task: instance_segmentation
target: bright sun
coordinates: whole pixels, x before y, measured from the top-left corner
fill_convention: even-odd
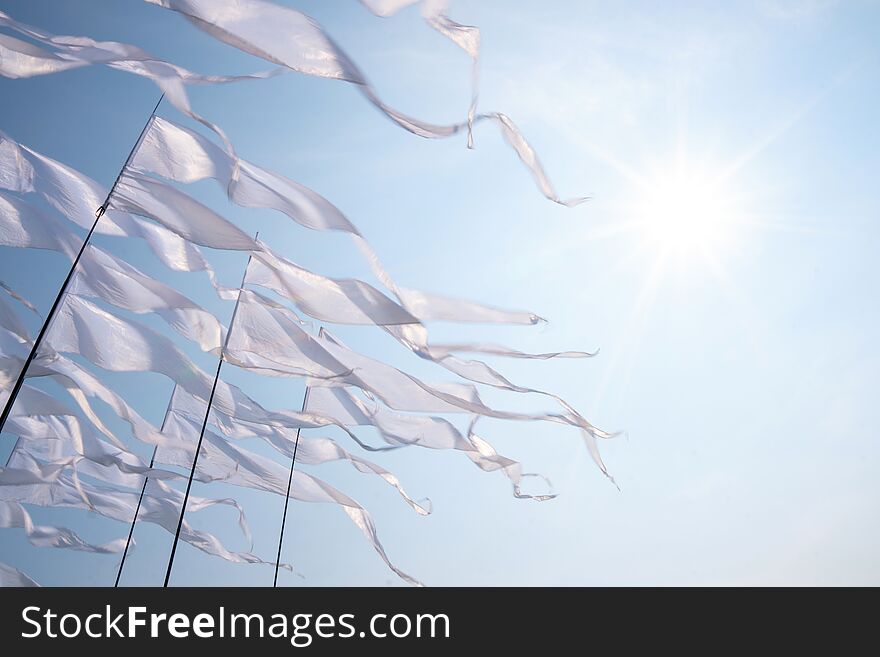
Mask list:
[[[644,189],[643,195],[635,210],[635,218],[645,247],[661,256],[679,260],[689,259],[694,256],[713,257],[726,247],[732,238],[731,232],[735,222],[732,200],[718,184],[699,172],[679,169],[656,177]]]

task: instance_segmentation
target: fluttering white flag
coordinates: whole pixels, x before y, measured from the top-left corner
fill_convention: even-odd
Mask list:
[[[150,79],[160,88],[165,96],[178,110],[215,132],[224,142],[230,152],[234,152],[230,142],[221,128],[192,110],[186,90],[187,85],[221,84],[246,80],[264,79],[286,72],[283,68],[250,74],[227,76],[208,76],[195,74],[181,67],[162,60],[133,45],[110,41],[97,41],[88,37],[55,35],[18,21],[0,10],[0,26],[13,30],[49,48],[48,50],[6,35],[0,35],[0,75],[11,78],[23,78],[54,73],[90,65],[101,64]]]
[[[87,230],[93,225],[96,211],[106,198],[107,190],[91,179],[72,168],[35,151],[0,132],[0,188],[21,193],[36,193],[68,220]],[[160,224],[109,208],[95,227],[96,233],[114,236],[139,238],[145,241],[159,260],[171,270],[189,272],[204,271],[218,289],[215,273],[196,245]],[[72,248],[78,248],[80,241],[75,241]],[[70,248],[59,245],[65,253]]]
[[[30,543],[35,546],[40,547],[66,548],[80,551],[98,553],[116,553],[124,550],[125,540],[120,538],[103,544],[93,544],[83,539],[73,531],[64,527],[35,525],[29,513],[17,502],[0,499],[0,528],[22,528]]]
[[[90,245],[79,264],[79,268],[68,293],[99,298],[113,305],[139,314],[153,312],[159,315],[177,332],[199,345],[202,350],[219,354],[224,338],[225,330],[215,316],[185,296],[161,282],[143,273],[100,248]]]
[[[458,23],[447,16],[448,0],[359,0],[365,7],[377,16],[384,17],[392,16],[405,7],[419,3],[423,18],[427,24],[467,53],[472,61],[472,94],[468,114],[468,147],[473,148],[473,137],[472,133],[479,93],[479,65],[480,31],[478,27]]]
[[[111,200],[112,207],[152,219],[169,230],[190,241],[200,245],[218,249],[237,250],[258,250],[258,246],[254,240],[232,223],[185,193],[158,180],[133,172],[126,172],[122,176]]]
[[[420,503],[413,499],[404,489],[397,476],[379,465],[350,453],[330,438],[301,435],[298,431],[283,427],[242,423],[233,418],[228,418],[225,435],[234,439],[259,437],[274,448],[279,454],[292,459],[295,452],[297,463],[316,465],[339,460],[347,461],[360,473],[376,475],[395,488],[407,504],[420,515],[429,515],[431,508],[430,500]],[[209,431],[205,433],[210,443],[199,457],[199,464],[210,462],[216,458],[229,459],[232,465],[243,470],[253,469],[249,464],[255,464],[255,475],[262,478],[269,477],[266,473],[275,468],[275,462],[267,463],[268,459],[234,445]],[[178,388],[174,393],[169,418],[173,419],[172,430],[166,431],[172,436],[198,435],[205,410],[205,403]],[[164,447],[157,452],[157,456],[163,463],[166,454],[176,452],[180,461],[192,462],[193,446],[191,441],[189,445],[175,448]],[[278,485],[284,484],[284,478],[276,473],[275,478]],[[212,413],[209,419],[212,425],[217,426]],[[284,493],[283,486],[272,491]],[[215,456],[216,449],[226,456]],[[183,446],[183,441],[178,439],[178,444]]]
[[[372,426],[390,443],[404,446],[409,445],[438,450],[451,449],[463,452],[477,467],[486,472],[500,471],[512,481],[514,497],[543,501],[554,498],[554,494],[529,495],[522,492],[520,486],[522,479],[528,477],[538,478],[546,482],[546,478],[536,473],[524,473],[520,463],[501,455],[487,442],[473,433],[474,420],[465,436],[451,422],[442,417],[398,413],[378,404],[368,405],[365,400],[353,393],[351,389],[339,387],[315,387],[310,390],[309,405],[313,410],[337,419],[347,426]]]
[[[270,334],[248,330],[233,334],[229,349],[239,364],[251,367],[265,374],[280,376],[301,376],[303,371],[321,371],[323,381],[314,381],[312,385],[353,385],[369,393],[391,408],[399,411],[434,413],[467,413],[490,418],[526,421],[549,421],[579,428],[590,455],[603,473],[610,478],[596,445],[596,438],[610,438],[614,435],[594,426],[562,399],[554,397],[563,408],[563,413],[525,413],[501,410],[485,405],[474,389],[460,386],[455,389],[427,383],[416,377],[384,363],[367,357],[348,348],[327,332],[315,337],[308,334],[282,308],[266,306],[257,295],[243,295],[237,319],[249,326],[274,327]]]
[[[44,351],[35,358],[28,372],[28,377],[51,377],[63,387],[95,428],[106,437],[118,448],[125,449],[124,445],[98,416],[88,399],[100,400],[121,420],[131,427],[132,434],[137,440],[152,446],[165,444],[168,439],[154,426],[133,409],[119,394],[112,390],[97,377],[80,364],[56,352],[51,345],[44,342]]]
[[[267,208],[279,211],[306,228],[322,231],[339,231],[348,234],[362,253],[376,276],[385,287],[394,294],[407,313],[422,321],[491,322],[495,323],[534,324],[542,320],[535,313],[504,310],[470,301],[465,301],[400,287],[393,280],[373,249],[350,220],[334,205],[313,191],[281,175],[244,160],[238,160],[238,178],[232,179],[236,163],[218,146],[203,136],[160,117],[154,117],[130,166],[135,171],[153,173],[177,182],[190,183],[208,178],[216,180],[225,190],[230,200],[245,207]],[[296,266],[273,253],[256,253],[256,258],[266,266],[275,268],[279,276],[291,275]],[[285,296],[292,293],[280,282],[274,290]]]
[[[80,354],[94,364],[106,370],[124,372],[156,372],[164,375],[196,396],[206,399],[210,396],[212,380],[190,360],[172,341],[141,324],[129,319],[123,318],[79,296],[68,295],[63,305],[59,309],[47,337],[53,348],[60,352]]]
[[[28,575],[17,569],[4,563],[0,562],[0,587],[39,587],[40,585]]]
[[[267,288],[294,302],[305,313],[318,320],[342,324],[389,325],[415,323],[419,320],[401,306],[370,285],[357,279],[333,279],[308,270],[273,253],[264,244],[262,252],[256,253],[249,266],[246,276],[247,283]]]
[[[378,537],[377,531],[370,515],[359,503],[322,480],[298,470],[292,472],[275,461],[236,446],[207,430],[202,445],[203,452],[199,457],[197,473],[204,481],[217,481],[287,496],[287,477],[291,477],[290,497],[299,501],[338,504],[364,534],[389,568],[405,581],[413,585],[420,586],[420,582],[400,569],[391,561]],[[160,449],[157,453],[157,460],[167,464],[191,468],[195,442],[201,427],[201,422],[193,422],[187,414],[172,413],[166,426],[171,433],[177,432],[180,437],[190,434],[192,447],[187,450],[176,450]],[[404,496],[414,509],[419,505]]]
[[[12,307],[1,295],[0,298],[0,327],[9,332],[19,343],[26,343],[30,340],[27,327],[24,324],[19,316]]]
[[[22,440],[30,441],[30,453],[48,464],[75,463],[79,474],[96,475],[100,480],[117,485],[135,487],[140,484],[144,475],[161,479],[180,479],[180,474],[150,467],[137,455],[125,448],[105,442],[96,436],[88,423],[84,422],[69,408],[50,395],[29,385],[24,384],[4,430],[19,436],[19,445]]]
[[[53,250],[64,254],[69,260],[73,260],[80,247],[82,240],[53,215],[16,196],[0,190],[0,245],[4,246],[33,248]]]
[[[75,482],[69,474],[63,474],[53,483],[42,482],[19,485],[0,486],[0,509],[9,504],[11,519],[8,526],[26,526],[27,519],[21,516],[21,503],[56,508],[87,508],[105,517],[130,525],[139,502],[140,492],[86,482]],[[176,531],[183,494],[158,479],[151,479],[141,502],[137,520],[155,524],[172,534]],[[274,566],[274,562],[268,562],[249,552],[237,552],[229,549],[212,533],[196,530],[184,519],[180,539],[209,554],[236,563],[256,563]],[[71,547],[97,552],[121,552],[127,539],[121,538],[102,546],[92,546],[63,528],[46,527],[32,533],[31,542],[42,546],[59,547]],[[251,541],[250,531],[243,510],[235,500],[228,498],[218,499],[190,496],[186,510],[193,513],[215,506],[226,506],[236,511],[239,525],[247,541]],[[16,452],[10,465],[24,471],[38,469],[41,465],[25,448]],[[80,490],[84,492],[89,504],[84,503]],[[289,565],[281,564],[289,570]]]
[[[206,401],[210,396],[212,380],[187,357],[172,341],[133,319],[123,318],[76,295],[68,295],[54,322],[49,334],[50,349],[60,352],[79,354],[100,368],[111,371],[149,371],[163,374],[192,395]],[[55,375],[74,397],[80,407],[101,432],[117,444],[117,440],[90,408],[84,397],[94,396],[110,404],[114,411],[131,426],[137,438],[153,445],[167,444],[167,438],[139,416],[117,395],[72,361],[47,351],[35,360],[32,375]],[[291,428],[311,428],[337,426],[366,448],[353,432],[333,418],[310,412],[286,411],[268,411],[234,386],[220,379],[215,392],[212,407],[219,416],[257,425],[262,424]],[[335,378],[337,374],[311,371],[301,373],[315,380]]]
[[[399,126],[416,135],[428,138],[447,138],[470,128],[474,122],[489,121],[498,125],[505,139],[529,170],[542,193],[549,199],[562,205],[571,206],[584,202],[586,198],[562,199],[557,195],[534,151],[510,118],[498,111],[474,115],[475,97],[467,121],[446,125],[437,125],[420,120],[402,113],[384,103],[359,69],[314,19],[292,8],[261,0],[145,0],[180,13],[194,25],[217,39],[243,51],[300,73],[353,83],[373,105]],[[478,35],[475,29],[455,23],[443,15],[441,6],[436,5],[425,14],[432,26],[470,53],[476,62]]]

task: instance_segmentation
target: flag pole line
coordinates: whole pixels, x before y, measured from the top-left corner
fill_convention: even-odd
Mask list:
[[[20,442],[21,438],[20,436],[17,436],[16,440],[10,453],[7,459],[4,467],[8,468],[11,461]]]
[[[242,294],[246,281],[249,266],[253,257],[251,252],[248,257],[235,305],[232,314],[226,336],[219,359],[200,432],[199,438],[197,443],[180,513],[179,519],[165,576],[163,587],[168,587],[184,518],[187,504],[203,441],[221,371],[239,307]],[[258,231],[254,238],[255,242],[259,235]]]
[[[164,92],[160,97],[118,174],[104,202],[96,211],[96,217],[77,254],[66,277],[38,334],[18,376],[0,417],[0,432],[2,432],[26,377],[28,369],[39,351],[46,333],[65,298],[67,290],[83,255],[91,240],[100,220],[107,210],[113,194],[123,174],[140,145],[164,97]]]
[[[145,493],[146,487],[149,480],[149,476],[145,474],[143,485],[132,521],[126,544],[123,552],[115,582],[113,586],[118,588],[129,548],[133,537],[133,533]],[[167,420],[170,413],[173,400],[177,387],[175,382],[161,425],[160,433],[164,431]],[[157,452],[158,446],[154,446],[150,462],[149,467],[153,468]]]
[[[300,435],[301,427],[297,427],[294,449],[292,457],[286,494],[279,537],[278,549],[277,553],[273,583],[273,588],[277,587],[279,570],[280,566],[284,534],[289,502],[295,463]],[[306,411],[310,388],[307,384],[304,394],[301,413]]]

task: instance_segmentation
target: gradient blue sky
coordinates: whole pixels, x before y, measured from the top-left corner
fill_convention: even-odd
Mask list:
[[[473,152],[460,140],[422,141],[392,125],[346,84],[290,74],[266,81],[191,90],[195,109],[224,127],[243,156],[309,185],[336,203],[366,233],[399,283],[534,311],[551,320],[546,328],[431,327],[437,338],[492,338],[526,350],[602,349],[591,361],[496,362],[513,381],[558,392],[602,428],[626,430],[626,436],[601,445],[619,492],[593,467],[576,432],[561,427],[485,421],[481,434],[504,453],[552,479],[560,497],[541,504],[513,499],[504,477],[481,473],[459,454],[403,450],[380,458],[416,497],[432,497],[435,514],[417,518],[386,485],[340,464],[312,469],[369,507],[392,560],[430,585],[880,584],[878,355],[878,195],[880,71],[876,34],[878,2],[763,0],[735,2],[460,2],[451,7],[454,19],[483,28],[481,108],[509,113],[533,143],[561,196],[592,195],[590,203],[568,210],[545,201],[495,130],[481,126]],[[111,183],[159,93],[149,81],[93,66],[53,76],[0,83],[0,130],[106,184]],[[290,2],[318,19],[367,74],[387,103],[425,119],[448,123],[462,118],[469,98],[469,62],[461,52],[423,25],[414,9],[387,20],[372,17],[356,1]],[[131,42],[201,73],[260,71],[267,65],[214,42],[179,17],[137,0],[2,0],[0,7],[14,17],[54,32]],[[284,553],[306,576],[281,575],[284,585],[399,584],[339,509],[292,502]],[[305,266],[329,275],[370,276],[344,237],[306,232],[279,215],[233,207],[208,183],[188,189]],[[25,570],[45,585],[112,585],[118,558],[30,547],[19,531],[2,530],[0,559]],[[58,254],[0,249],[0,277],[46,309],[64,274]],[[173,584],[270,585],[271,568],[224,564],[182,545]],[[194,486],[195,494],[236,495],[246,507],[261,557],[273,560],[283,499],[216,485]],[[231,311],[198,276],[171,275],[139,245],[100,237],[98,243],[181,288],[226,319]],[[144,525],[122,582],[148,585],[162,582],[171,537]],[[144,415],[159,425],[172,384],[158,375],[107,375]],[[224,375],[270,407],[299,408],[303,387],[294,381],[267,380],[226,367]],[[349,343],[424,376],[440,376],[375,330],[339,329]],[[126,526],[77,512],[34,509],[35,519],[66,524],[95,540],[125,535]],[[233,547],[245,548],[228,513],[204,512],[193,524],[220,531]],[[244,262],[241,256],[210,254],[226,284],[237,285]],[[487,399],[510,408],[546,408],[539,399],[487,393]],[[159,114],[183,121],[167,103]],[[212,360],[186,348],[207,370]],[[1,457],[14,439],[4,433]]]

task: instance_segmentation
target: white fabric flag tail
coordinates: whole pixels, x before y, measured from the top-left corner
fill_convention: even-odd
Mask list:
[[[286,457],[292,458],[295,450],[297,461],[305,464],[314,465],[340,460],[346,460],[361,473],[377,475],[397,490],[406,503],[420,515],[428,515],[431,511],[431,500],[414,501],[405,490],[396,475],[374,463],[353,455],[329,438],[300,436],[295,431],[279,427],[247,425],[230,418],[236,432],[231,437],[238,439],[253,437],[261,438]],[[226,441],[209,431],[205,434],[210,444],[200,457],[198,473],[203,462],[210,462],[217,458],[216,450],[223,452],[235,468],[256,472],[258,477],[267,478],[269,469],[275,469],[275,462],[247,451]],[[169,418],[173,416],[174,430],[167,431],[172,435],[191,435],[200,431],[201,423],[196,419],[199,412],[204,412],[204,403],[182,391],[175,391]],[[192,462],[193,453],[191,447],[187,449],[180,448],[176,451],[184,455],[178,458],[184,465]],[[271,492],[285,494],[283,476],[276,484],[281,487]],[[156,456],[167,454],[171,450],[163,448]],[[256,470],[248,464],[257,463]]]
[[[250,251],[260,249],[255,241],[233,224],[215,212],[179,190],[152,178],[133,172],[127,172],[122,175],[111,202],[112,207],[151,219],[180,236],[199,245],[219,249],[243,250]]]
[[[202,444],[206,459],[199,459],[199,474],[208,480],[216,480],[286,496],[289,470],[275,461],[241,449],[207,431],[205,435],[208,440]],[[374,524],[368,512],[354,500],[323,481],[294,469],[290,493],[291,497],[300,501],[329,503],[340,505],[349,517],[361,530],[388,567],[406,582],[416,586],[421,586],[420,582],[401,570],[391,562],[380,541]],[[185,467],[192,462],[192,451],[173,451],[162,449],[156,455],[165,463]],[[172,431],[185,432],[198,430],[202,423],[190,421],[175,412],[168,417],[173,418],[169,425]]]
[[[143,462],[141,458],[127,449],[105,442],[94,435],[87,424],[83,424],[77,415],[57,399],[38,389],[24,385],[7,425],[9,431],[16,434],[22,439],[31,441],[33,445],[29,451],[43,461],[51,464],[76,459],[78,470],[81,474],[95,474],[105,481],[110,481],[107,477],[115,477],[110,483],[134,487],[140,484],[144,475],[161,479],[181,479],[181,474],[151,468]],[[118,476],[103,469],[97,469],[93,466],[110,469],[112,465],[118,472]]]
[[[420,325],[382,326],[385,330],[401,343],[423,359],[433,362],[469,381],[482,384],[517,393],[531,393],[549,397],[557,402],[568,413],[577,417],[580,425],[592,427],[569,403],[555,394],[543,390],[516,385],[483,361],[471,359],[467,360],[454,355],[449,347],[435,350],[429,343],[426,329]],[[563,356],[571,357],[587,357],[593,355],[586,352],[560,352],[553,354],[543,354],[533,355],[500,347],[488,345],[489,353],[524,358],[547,358]],[[476,344],[470,345],[465,344],[457,346],[466,351],[479,352],[482,345]],[[613,435],[597,430],[597,437],[609,438]]]
[[[30,344],[30,339],[28,329],[23,323],[19,316],[11,306],[6,301],[1,295],[0,298],[0,326],[14,336],[15,339],[22,344]]]
[[[38,583],[26,574],[19,570],[7,564],[0,562],[0,587],[40,587]]]
[[[76,295],[69,295],[66,302],[57,315],[49,336],[49,342],[56,351],[80,354],[98,367],[111,371],[150,371],[163,374],[195,397],[205,400],[209,399],[212,380],[168,339],[134,320],[120,317]],[[215,392],[212,410],[246,422],[276,424],[280,426],[311,428],[331,425],[338,426],[365,447],[351,431],[333,419],[308,412],[268,412],[237,388],[220,380]],[[153,444],[162,444],[166,439],[150,425],[144,427],[144,421],[115,399],[118,414],[140,430],[138,438]],[[333,379],[339,374],[308,370],[303,374],[316,380]],[[81,388],[106,395],[107,390],[100,390],[98,381],[88,381]],[[51,361],[45,371],[58,373],[50,354],[33,361],[38,364],[43,357]],[[110,437],[113,432],[101,431]],[[233,335],[244,333],[236,330]]]
[[[550,483],[544,476],[534,473],[523,473],[520,463],[498,454],[490,444],[473,433],[473,420],[467,436],[463,436],[456,427],[443,417],[404,415],[379,406],[371,407],[347,388],[316,387],[311,389],[309,403],[314,410],[335,417],[348,426],[371,426],[377,429],[385,440],[397,444],[412,445],[430,449],[451,449],[463,452],[477,467],[486,472],[501,471],[512,482],[514,497],[542,501],[554,498],[556,494],[526,495],[520,489],[520,481],[526,477],[534,477]]]
[[[474,122],[488,120],[499,126],[505,139],[530,171],[542,193],[549,199],[562,205],[571,206],[584,202],[585,198],[561,200],[555,192],[534,151],[511,120],[504,114],[493,112],[471,116],[475,102],[465,122],[449,125],[435,125],[406,115],[385,104],[354,63],[333,41],[320,25],[310,17],[292,8],[261,0],[145,0],[150,3],[181,13],[194,25],[217,39],[243,51],[304,74],[354,83],[370,102],[396,124],[412,133],[425,138],[447,138],[470,128]],[[473,28],[462,26],[442,17],[440,12],[430,11],[428,20],[433,27],[475,56],[476,52]]]
[[[236,387],[220,380],[218,384],[211,410],[210,422],[225,435],[234,438],[259,436],[273,445],[290,439],[297,429],[308,429],[334,426],[340,429],[362,448],[368,451],[377,452],[397,449],[400,445],[374,447],[361,441],[348,427],[331,415],[325,415],[308,410],[303,411],[285,410],[267,410]],[[205,401],[201,401],[202,406],[197,408],[187,405],[179,405],[176,412],[188,416],[192,420],[200,423],[203,419]],[[226,357],[228,362],[239,365],[227,350]]]
[[[70,221],[86,230],[91,228],[95,212],[107,195],[107,190],[91,179],[77,171],[16,142],[0,131],[0,188],[22,193],[36,193]],[[95,229],[98,234],[142,238],[162,263],[173,271],[205,271],[215,287],[219,287],[214,273],[196,245],[161,225],[110,208],[104,214]]]
[[[286,71],[282,68],[250,74],[229,76],[207,76],[195,74],[183,68],[164,61],[133,45],[118,42],[93,40],[87,37],[71,36],[57,36],[15,20],[5,13],[0,11],[0,26],[14,30],[50,48],[50,51],[5,35],[0,35],[0,75],[14,79],[54,73],[84,66],[99,64],[147,78],[154,82],[177,109],[216,133],[225,143],[229,152],[234,155],[231,143],[221,128],[192,110],[186,90],[187,85],[219,84],[272,77]]]
[[[121,538],[104,544],[98,545],[87,542],[70,529],[63,527],[35,525],[31,517],[20,503],[0,500],[0,528],[22,528],[30,543],[37,547],[67,548],[80,551],[103,554],[119,552],[123,549],[125,541]]]
[[[69,290],[71,294],[99,298],[115,306],[140,314],[151,312],[158,314],[178,333],[199,345],[202,350],[219,355],[220,347],[224,339],[225,329],[216,317],[188,298],[160,281],[148,276],[103,250],[92,245],[87,250],[80,262],[80,267]]]
[[[26,201],[4,191],[0,191],[0,245],[13,247],[46,249],[61,252],[72,262],[82,243],[81,238],[73,233],[57,218]]]
[[[452,20],[446,13],[448,5],[447,0],[360,0],[361,4],[374,14],[381,17],[390,17],[405,7],[419,3],[423,19],[428,25],[466,52],[472,59],[472,95],[468,113],[468,148],[473,148],[473,137],[472,132],[479,92],[479,63],[480,31],[478,27],[460,24]]]
[[[7,284],[0,279],[0,288],[12,298],[41,318],[42,316],[35,306],[25,298],[19,294]]]
[[[280,376],[300,376],[304,370],[338,373],[350,371],[348,375],[335,378],[326,375],[322,382],[314,381],[308,385],[353,385],[380,399],[383,403],[396,410],[436,413],[467,413],[500,419],[555,422],[579,427],[592,457],[603,473],[610,478],[595,444],[596,437],[606,438],[612,435],[595,427],[563,401],[565,413],[529,414],[498,410],[487,406],[479,399],[475,389],[461,386],[451,389],[427,384],[415,377],[379,361],[374,360],[350,350],[329,334],[313,337],[307,333],[281,309],[262,304],[257,295],[243,295],[237,318],[247,329],[234,334],[228,352],[243,366],[250,362],[258,372]]]
[[[55,508],[85,508],[71,480],[66,474],[52,485],[41,484],[18,487],[0,487],[0,504],[20,502]],[[151,480],[150,486],[151,490],[144,495],[137,520],[155,524],[173,534],[176,528],[182,494],[158,480]],[[91,510],[107,518],[130,524],[139,498],[139,493],[105,486],[83,483],[92,504]],[[194,529],[185,521],[181,533],[181,539],[206,553],[234,563],[257,563],[275,566],[248,552],[238,552],[228,549],[214,534]],[[246,538],[250,543],[250,533],[242,508],[233,500],[190,497],[188,510],[194,512],[217,505],[229,506],[238,513],[238,523]],[[30,455],[23,452],[13,458],[32,465],[36,463]],[[124,548],[125,539],[119,539],[111,544],[119,553]],[[292,569],[288,564],[281,564],[285,569]]]
[[[64,387],[95,428],[108,438],[119,449],[126,448],[103,422],[91,406],[89,398],[98,399],[108,406],[117,416],[131,428],[132,434],[137,440],[153,446],[166,444],[169,439],[136,411],[118,394],[102,383],[96,376],[74,361],[59,354],[52,349],[51,344],[44,343],[44,347],[48,351],[39,355],[33,362],[28,377],[48,376],[52,378]]]
[[[244,160],[239,160],[238,178],[233,180],[236,162],[215,144],[201,135],[160,117],[155,117],[130,165],[131,170],[153,173],[177,182],[189,183],[208,178],[216,180],[225,190],[231,201],[244,207],[267,208],[279,211],[304,227],[320,231],[338,231],[347,233],[364,256],[380,282],[396,296],[406,311],[420,320],[534,324],[543,320],[533,313],[504,310],[481,304],[399,287],[387,272],[372,247],[338,208],[315,192],[279,174],[267,170]],[[278,265],[278,270],[283,270],[285,261],[274,253],[260,260],[268,266]]]
[[[351,368],[354,374],[349,378],[349,382],[373,394],[389,406],[397,410],[447,413],[464,411],[480,416],[499,419],[527,421],[548,421],[578,427],[590,455],[603,474],[614,482],[603,462],[596,443],[597,438],[610,439],[615,435],[596,428],[562,399],[554,397],[564,408],[564,413],[540,413],[532,414],[498,410],[485,405],[479,398],[467,398],[454,392],[448,392],[436,385],[430,385],[413,376],[350,350],[328,333],[318,339],[329,354],[343,366]]]
[[[407,574],[392,563],[378,537],[378,533],[372,518],[364,508],[354,500],[325,482],[300,470],[294,470],[292,479],[291,492],[292,497],[301,501],[319,503],[328,503],[340,505],[351,520],[365,535],[387,566],[402,579],[413,586],[424,586],[421,582]]]

